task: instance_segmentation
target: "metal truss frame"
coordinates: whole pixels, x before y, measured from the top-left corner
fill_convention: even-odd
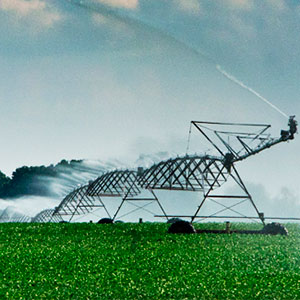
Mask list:
[[[141,193],[141,189],[137,181],[137,175],[136,171],[130,170],[116,170],[114,171],[108,172],[102,175],[89,185],[87,191],[87,195],[91,196],[116,197],[121,197],[125,194],[128,196],[132,197],[136,196]]]
[[[191,121],[191,123],[209,142],[217,151],[223,158],[227,153],[231,153],[235,158],[236,160],[240,160],[246,154],[252,154],[253,151],[275,140],[266,132],[272,125],[264,124],[233,123],[217,122]],[[223,136],[233,138],[236,143],[237,141],[237,146],[233,147]],[[254,128],[258,130],[254,132]],[[216,127],[221,129],[214,128]]]
[[[213,147],[217,152],[219,156],[205,155],[199,155],[179,157],[160,162],[147,169],[139,168],[135,170],[118,170],[107,172],[88,185],[76,189],[66,196],[61,203],[55,210],[54,214],[71,215],[70,222],[74,216],[91,212],[94,207],[103,207],[110,218],[111,217],[100,197],[120,197],[122,201],[111,219],[115,220],[124,204],[128,202],[135,206],[134,211],[141,209],[150,212],[145,207],[155,200],[164,214],[159,217],[174,217],[167,214],[153,190],[169,190],[203,192],[203,197],[194,215],[190,216],[192,223],[195,219],[212,217],[221,218],[219,214],[228,209],[239,216],[226,216],[226,218],[239,218],[260,219],[263,224],[266,219],[256,206],[250,194],[235,167],[235,163],[260,152],[276,144],[293,139],[297,129],[297,123],[292,115],[289,120],[289,130],[282,130],[280,138],[272,138],[268,131],[271,125],[261,124],[227,123],[194,121],[190,122]],[[214,190],[222,186],[228,179],[232,179],[244,194],[240,195],[214,194]],[[209,216],[199,216],[200,210],[208,199],[220,205],[222,209]],[[257,217],[248,217],[239,213],[234,207],[248,201],[257,213]],[[235,199],[236,203],[228,206],[223,203],[225,199]],[[150,198],[141,198],[141,193],[146,190],[152,194]],[[142,206],[134,204],[135,201],[145,201],[149,203]],[[100,205],[95,204],[95,197],[99,200]],[[234,146],[230,141],[234,141]]]
[[[148,188],[146,190],[150,191],[152,197],[148,198],[142,197],[138,197],[142,192],[143,189],[139,183],[139,175],[137,171],[133,170],[116,170],[104,174],[97,179],[88,186],[87,194],[91,196],[108,197],[121,197],[121,202],[119,206],[113,216],[111,220],[115,221],[123,205],[127,202],[134,206],[136,208],[122,216],[128,215],[138,210],[150,211],[144,207],[154,202],[156,202],[164,215],[167,215],[161,204],[158,198],[155,194],[152,189]],[[133,202],[140,201],[146,202],[148,203],[142,206],[132,203]]]
[[[208,198],[209,199],[223,207],[222,209],[214,214],[212,215],[217,215],[226,210],[232,211],[244,218],[245,216],[232,208],[248,200],[254,208],[258,216],[264,224],[263,214],[259,212],[250,194],[233,164],[229,170],[224,163],[224,158],[213,157],[205,155],[207,156],[188,156],[171,159],[153,166],[143,172],[139,179],[139,184],[145,188],[171,190],[178,190],[199,192],[203,191],[203,198],[195,213],[191,218],[192,223],[198,217],[198,213]],[[219,195],[213,194],[213,191],[227,181],[230,176],[243,192],[243,195]],[[215,199],[230,199],[228,198],[237,200],[239,202],[229,206],[220,203]],[[159,217],[172,217],[166,214]],[[179,217],[183,216],[175,216]]]
[[[140,186],[146,189],[165,190],[199,191],[211,187],[211,184],[214,183],[214,188],[220,187],[224,183],[225,183],[229,174],[226,170],[218,178],[216,177],[219,173],[223,165],[221,159],[219,158],[206,155],[207,156],[191,156],[179,157],[161,162],[158,164],[154,165],[142,173],[139,178],[139,182]]]
[[[89,185],[85,185],[74,190],[65,197],[62,201],[59,206],[55,208],[53,216],[59,215],[60,217],[65,216],[70,216],[69,223],[73,219],[75,215],[87,214],[93,211],[94,208],[103,208],[110,218],[110,215],[103,202],[101,197],[90,196],[87,192]]]
[[[55,210],[53,209],[47,209],[40,212],[34,217],[32,218],[31,222],[34,223],[47,223],[49,222],[54,223],[58,223],[63,221],[62,217],[58,214],[54,214]]]
[[[244,193],[239,195],[217,194],[212,194],[213,190],[214,182],[207,192],[203,191],[203,198],[195,213],[191,218],[191,223],[197,218],[201,218],[203,219],[216,217],[220,217],[219,214],[225,211],[230,211],[236,214],[235,216],[221,216],[227,218],[243,218],[254,219],[259,218],[265,226],[265,222],[264,214],[259,211],[252,198],[252,197],[247,189],[238,172],[233,164],[231,169],[230,176],[242,191]],[[200,211],[204,204],[208,199],[222,207],[220,210],[208,216],[200,216],[198,215]],[[249,201],[252,206],[257,214],[257,217],[246,216],[233,208],[247,201]],[[219,200],[225,200],[229,199],[237,201],[234,203],[229,206],[223,204],[225,203],[220,203]],[[222,170],[221,168],[219,175],[216,176],[216,180],[221,175],[223,171],[226,167],[224,165]]]
[[[199,169],[199,176],[202,176],[202,182],[208,184],[199,184],[197,189],[193,188],[184,188],[181,183],[179,189],[186,190],[196,191],[203,190],[203,198],[193,216],[181,216],[169,215],[169,217],[190,217],[192,222],[197,218],[203,218],[203,219],[215,217],[220,218],[239,218],[260,219],[263,224],[265,224],[265,218],[263,213],[259,211],[236,168],[234,163],[245,159],[250,156],[254,155],[276,144],[287,141],[294,138],[294,135],[297,131],[297,122],[294,120],[295,116],[291,116],[288,123],[289,131],[282,130],[280,138],[272,138],[267,131],[271,126],[264,124],[227,123],[215,122],[191,121],[191,127],[193,124],[202,135],[215,149],[219,153],[220,157],[202,157],[204,162],[208,162],[204,170]],[[158,178],[158,174],[163,168],[156,173],[155,172],[159,167],[152,166],[155,170],[151,172],[152,176],[157,178],[147,177],[148,171],[145,176],[146,180],[142,180],[142,184],[151,185],[158,188],[174,189],[172,185],[179,184],[178,178],[170,168],[173,164],[169,164],[170,177],[165,175],[169,172],[167,171]],[[243,195],[213,194],[213,190],[221,185],[219,183],[220,179],[227,181],[228,175],[232,178],[239,188],[243,191]],[[223,207],[222,209],[209,216],[198,216],[200,211],[207,199],[209,199]],[[257,217],[247,217],[233,208],[248,200],[257,214]],[[187,169],[188,176],[184,176],[185,168],[179,168],[181,171],[180,176],[184,177],[189,186],[192,186],[188,178],[193,175],[193,171]],[[229,206],[220,203],[217,199],[234,199],[238,202]],[[239,215],[237,216],[219,216],[219,213],[229,210]],[[232,138],[238,144],[233,147],[222,135]],[[207,171],[211,173],[212,181],[208,181],[206,175]],[[215,165],[217,172],[211,172],[211,166]],[[169,179],[168,186],[164,186]],[[253,132],[253,128],[259,129]],[[189,167],[188,162],[185,166]],[[162,177],[165,181],[161,182]],[[164,166],[168,164],[159,164]],[[222,129],[212,128],[217,127]]]
[[[7,207],[7,208],[3,210],[0,216],[0,223],[29,223],[31,220],[31,218],[27,216],[20,213],[13,211],[10,215],[9,211],[11,208],[12,207]]]
[[[235,216],[222,216],[222,218],[237,218],[260,219],[263,224],[265,220],[264,214],[260,212],[254,202],[252,197],[247,189],[238,172],[235,166],[232,164],[229,172],[225,164],[217,164],[218,168],[210,171],[210,167],[215,167],[216,161],[209,163],[205,160],[204,161],[205,168],[203,168],[203,172],[197,168],[198,176],[203,177],[196,182],[199,188],[189,189],[174,189],[170,186],[165,189],[172,190],[183,190],[200,192],[204,193],[201,201],[194,214],[189,216],[183,215],[165,215],[168,217],[186,217],[191,218],[191,223],[195,221],[195,219],[217,218],[221,218],[220,213],[228,210],[235,213]],[[221,187],[220,183],[227,182],[229,178],[233,179],[233,182],[239,187],[243,194],[236,195],[222,194],[214,194],[215,189]],[[201,209],[207,200],[209,200],[217,204],[223,208],[210,215],[205,216],[203,215],[199,215]],[[256,217],[245,216],[233,208],[247,201],[250,203],[257,215]],[[235,203],[228,206],[224,204],[226,200],[235,200]],[[211,175],[211,180],[207,180],[207,173]],[[174,176],[173,181],[178,179],[178,177]],[[205,182],[205,184],[199,185],[199,182]],[[163,215],[157,215],[157,217],[166,217]],[[194,176],[192,172],[188,176]],[[190,178],[185,175],[184,178],[186,179]],[[193,169],[192,171],[197,171]]]
[[[217,122],[191,121],[191,123],[214,148],[223,158],[224,162],[228,164],[243,160],[275,145],[279,143],[294,139],[294,135],[297,131],[297,122],[294,118],[296,116],[290,116],[288,125],[290,130],[281,130],[280,137],[276,138],[272,137],[268,131],[272,125],[264,124],[235,123]],[[232,146],[225,138],[231,138],[233,143],[234,141],[236,146]]]
[[[144,198],[136,197],[130,197],[130,195],[126,194],[122,197],[122,200],[120,204],[113,217],[113,221],[116,220],[118,214],[125,203],[126,202],[136,207],[136,208],[129,212],[128,212],[120,217],[119,218],[123,217],[137,211],[138,210],[143,210],[152,214],[154,214],[154,213],[144,207],[156,202],[158,205],[163,214],[163,218],[164,216],[168,221],[168,217],[163,207],[158,198],[152,189],[147,190],[151,193],[152,197],[142,197]],[[137,205],[133,203],[132,202],[132,201],[137,202],[137,201],[147,203],[142,206]]]

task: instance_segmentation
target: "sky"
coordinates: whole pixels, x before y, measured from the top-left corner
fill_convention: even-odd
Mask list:
[[[300,106],[298,97],[300,93],[300,3],[294,0],[56,0],[0,0],[0,79],[1,127],[0,170],[10,176],[15,168],[25,165],[46,165],[58,162],[62,159],[88,159],[106,161],[117,159],[130,166],[141,157],[167,153],[171,156],[185,154],[190,120],[263,123],[271,124],[273,136],[279,136],[280,130],[287,127],[287,118],[244,88],[230,80],[220,72],[220,68],[257,92],[286,114],[300,116]],[[247,182],[262,189],[261,195],[269,194],[269,198],[299,201],[299,135],[295,140],[279,145],[240,163],[238,167]],[[192,132],[191,145],[197,145],[198,135]],[[199,153],[207,150],[191,146],[191,151]]]

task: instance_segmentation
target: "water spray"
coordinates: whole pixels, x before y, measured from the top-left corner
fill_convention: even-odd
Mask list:
[[[113,10],[108,8],[105,6],[100,4],[96,7],[82,1],[72,0],[66,0],[71,4],[82,8],[91,11],[108,16],[114,18],[119,21],[123,22],[125,24],[137,27],[142,30],[152,32],[158,35],[162,38],[170,42],[176,43],[179,46],[187,50],[197,56],[204,58],[207,62],[215,65],[216,70],[228,79],[234,83],[247,90],[254,95],[260,99],[278,112],[286,118],[289,118],[288,115],[283,112],[276,106],[257,92],[227,72],[218,64],[214,60],[204,53],[188,45],[184,42],[165,32],[148,24],[144,23],[139,20],[125,16],[121,15]]]
[[[97,3],[97,5],[90,4],[80,0],[64,0],[73,5],[79,7],[88,11],[100,14],[109,17],[125,24],[126,25],[132,26],[146,33],[154,33],[162,39],[170,43],[174,43],[179,47],[188,51],[196,56],[199,56],[206,60],[207,62],[215,64],[216,62],[206,54],[188,45],[184,42],[165,32],[155,27],[134,18],[126,16],[120,13],[113,9],[109,8],[103,4]]]
[[[216,65],[216,69],[224,76],[231,81],[235,83],[241,87],[247,90],[251,93],[258,97],[260,99],[278,112],[282,115],[287,118],[289,118],[288,115],[281,111],[278,107],[273,104],[268,100],[262,96],[257,92],[251,88],[246,85],[242,82],[230,74],[228,73],[223,69],[222,69],[220,65]]]

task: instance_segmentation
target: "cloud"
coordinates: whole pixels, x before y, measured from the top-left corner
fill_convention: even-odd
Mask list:
[[[228,4],[231,8],[245,10],[251,10],[251,9],[253,6],[252,0],[223,0],[221,1],[224,5]]]
[[[47,27],[51,27],[57,22],[61,20],[62,16],[56,11],[48,4],[42,0],[1,0],[0,5],[0,10],[8,12],[12,14],[19,20],[29,20],[36,24],[37,22],[39,26]]]
[[[110,23],[110,19],[106,16],[102,14],[98,13],[93,13],[92,15],[92,19],[95,24],[100,25],[106,25]]]
[[[283,217],[288,218],[299,217],[300,205],[299,196],[300,196],[298,191],[286,186],[282,187],[275,195],[271,195],[264,186],[264,185],[251,182],[245,182],[248,190],[252,196],[253,200],[257,207],[260,212],[264,212],[265,217]],[[244,213],[248,215],[254,216],[255,212],[252,206],[248,205],[249,206],[244,206],[245,209]],[[232,187],[227,190],[227,193],[235,194],[238,193],[239,187]],[[270,219],[266,222],[272,222]],[[243,209],[243,206],[241,204],[241,209]],[[239,209],[236,210],[240,211]]]
[[[286,10],[287,9],[287,5],[285,1],[283,0],[266,0],[267,4],[270,6],[275,10],[279,12],[282,12]]]
[[[104,27],[112,33],[112,34],[108,43],[111,47],[115,48],[115,45],[120,38],[129,38],[134,37],[134,31],[131,26],[128,26],[123,20],[119,20],[118,18],[111,16],[103,14],[97,12],[92,14],[92,20],[93,24],[99,27]]]
[[[130,9],[135,9],[138,7],[139,1],[140,0],[94,0],[99,3],[100,3],[114,7]]]
[[[0,8],[3,10],[14,12],[19,15],[24,16],[29,14],[34,11],[39,11],[44,10],[46,5],[45,3],[38,0],[25,1],[23,0],[2,0],[0,3]]]
[[[274,12],[280,13],[288,10],[288,5],[285,0],[262,0],[259,6],[255,1],[251,0],[219,0],[219,4],[220,4],[227,7],[231,9],[238,10],[250,11],[254,9],[260,7],[264,7],[268,11],[271,9],[273,13]]]
[[[194,14],[198,14],[201,13],[201,6],[199,1],[197,0],[188,0],[190,1],[184,0],[174,0],[174,2],[175,6],[179,8],[179,9],[188,13]]]

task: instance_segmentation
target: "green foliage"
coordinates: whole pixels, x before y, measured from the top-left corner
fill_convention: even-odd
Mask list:
[[[0,171],[0,191],[10,182],[10,178]]]
[[[41,182],[41,177],[52,177],[56,176],[56,172],[54,168],[50,166],[48,167],[44,166],[40,166],[30,167],[24,166],[19,168],[14,171],[12,175],[12,179],[7,183],[2,192],[3,196],[8,197],[15,197],[23,195],[49,195],[49,184]]]
[[[167,224],[162,224],[0,224],[0,299],[300,299],[300,229],[298,225],[288,225],[290,236],[240,235],[236,234],[228,235],[201,234],[187,235],[177,235],[167,234]],[[212,224],[216,227],[224,227],[224,225]]]

